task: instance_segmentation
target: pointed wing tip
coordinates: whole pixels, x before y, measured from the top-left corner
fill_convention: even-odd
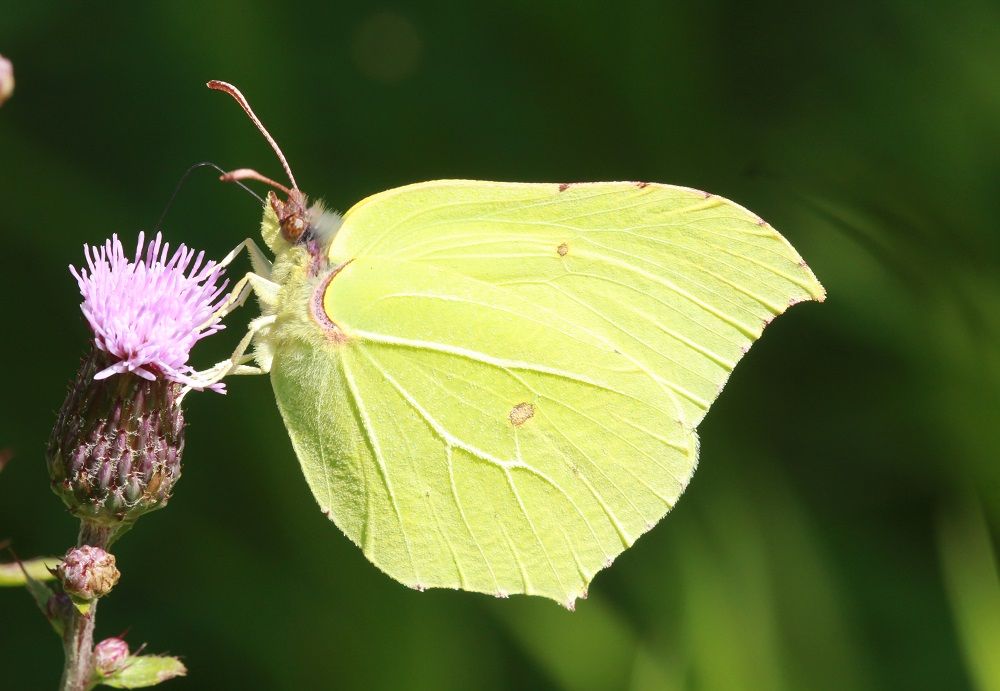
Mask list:
[[[798,264],[810,284],[806,287],[810,297],[805,299],[822,303],[826,300],[827,292],[825,288],[821,283],[806,261],[799,256]]]
[[[813,277],[812,285],[809,286],[809,293],[808,297],[802,300],[792,301],[789,306],[805,301],[814,301],[820,303],[826,302],[827,292],[825,288],[818,280]]]
[[[790,298],[786,309],[801,303],[810,301],[820,303],[826,302],[827,292],[823,286],[817,280],[814,284],[808,287],[806,295],[798,296]]]
[[[819,281],[813,273],[812,276],[814,283],[814,289],[815,291],[813,297],[814,300],[821,303],[826,301],[827,293],[826,289]]]

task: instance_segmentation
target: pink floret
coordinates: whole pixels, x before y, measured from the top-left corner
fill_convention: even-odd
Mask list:
[[[95,345],[118,360],[94,377],[100,379],[128,371],[151,381],[159,377],[199,388],[189,375],[194,371],[187,363],[191,349],[197,341],[224,328],[216,312],[225,300],[226,280],[219,286],[224,270],[213,261],[204,263],[204,252],[197,252],[182,245],[170,256],[168,243],[163,243],[160,234],[148,245],[143,259],[144,234],[140,233],[134,262],[127,257],[116,234],[101,247],[83,246],[88,268],[69,268],[79,285],[83,299],[81,308],[94,334]],[[224,387],[220,384],[209,387],[221,392]]]

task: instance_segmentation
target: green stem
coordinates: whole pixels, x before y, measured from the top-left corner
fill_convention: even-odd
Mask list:
[[[60,687],[61,691],[86,691],[93,686],[94,671],[93,666],[93,638],[95,623],[97,599],[93,599],[85,613],[74,607],[65,628],[63,639],[65,661]],[[106,549],[112,540],[115,529],[83,520],[81,524],[77,546],[89,545]]]

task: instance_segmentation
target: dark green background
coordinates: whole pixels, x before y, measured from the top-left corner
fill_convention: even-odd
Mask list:
[[[795,244],[830,291],[827,303],[799,306],[775,323],[736,372],[702,427],[701,467],[676,511],[599,576],[575,614],[542,600],[407,590],[379,573],[318,511],[297,467],[265,378],[230,381],[230,396],[191,395],[184,475],[168,510],[148,516],[115,547],[124,579],[101,608],[98,632],[183,656],[191,675],[170,688],[941,689],[1000,689],[1000,600],[995,557],[1000,511],[1000,8],[995,2],[761,3],[708,1],[684,3],[426,3],[421,7],[314,2],[0,3],[0,51],[15,62],[18,91],[0,111],[1,444],[17,454],[0,478],[0,538],[11,537],[20,554],[61,553],[75,537],[75,524],[46,486],[43,445],[88,336],[67,264],[82,262],[81,245],[118,233],[129,239],[154,224],[181,172],[199,159],[281,175],[263,141],[231,100],[203,88],[209,77],[238,83],[281,143],[304,190],[343,210],[364,196],[400,184],[443,177],[531,181],[648,179],[699,187],[731,198],[760,213]],[[201,171],[189,181],[166,220],[167,235],[221,255],[257,228],[259,208],[248,196]],[[0,590],[0,687],[52,688],[59,675],[61,648],[23,591]],[[230,318],[231,329],[194,350],[194,364],[206,366],[232,347],[252,308]]]

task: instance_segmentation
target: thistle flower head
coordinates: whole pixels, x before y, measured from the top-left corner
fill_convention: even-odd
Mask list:
[[[186,387],[201,388],[187,362],[191,348],[200,339],[223,328],[220,322],[226,282],[220,283],[222,267],[183,245],[172,253],[159,234],[147,247],[141,233],[134,260],[127,258],[117,235],[100,247],[85,246],[86,268],[69,267],[83,295],[82,310],[94,334],[92,351],[84,359],[60,411],[48,445],[47,458],[52,487],[76,516],[96,524],[113,527],[136,520],[139,516],[165,505],[181,473],[181,457],[184,445],[184,420],[181,403]],[[209,387],[223,392],[221,383]]]
[[[224,328],[216,312],[225,299],[224,292],[228,281],[218,285],[224,270],[214,261],[204,262],[204,252],[196,253],[182,244],[171,255],[169,243],[163,243],[160,233],[144,250],[144,235],[140,233],[134,260],[128,258],[116,234],[102,247],[84,246],[87,267],[79,269],[71,266],[70,271],[76,279],[83,297],[82,310],[93,332],[95,346],[111,356],[113,362],[94,376],[96,380],[127,372],[149,380],[160,378],[197,388],[189,375],[194,369],[187,364],[191,348],[200,339]],[[221,391],[223,387],[218,385],[211,388]]]

